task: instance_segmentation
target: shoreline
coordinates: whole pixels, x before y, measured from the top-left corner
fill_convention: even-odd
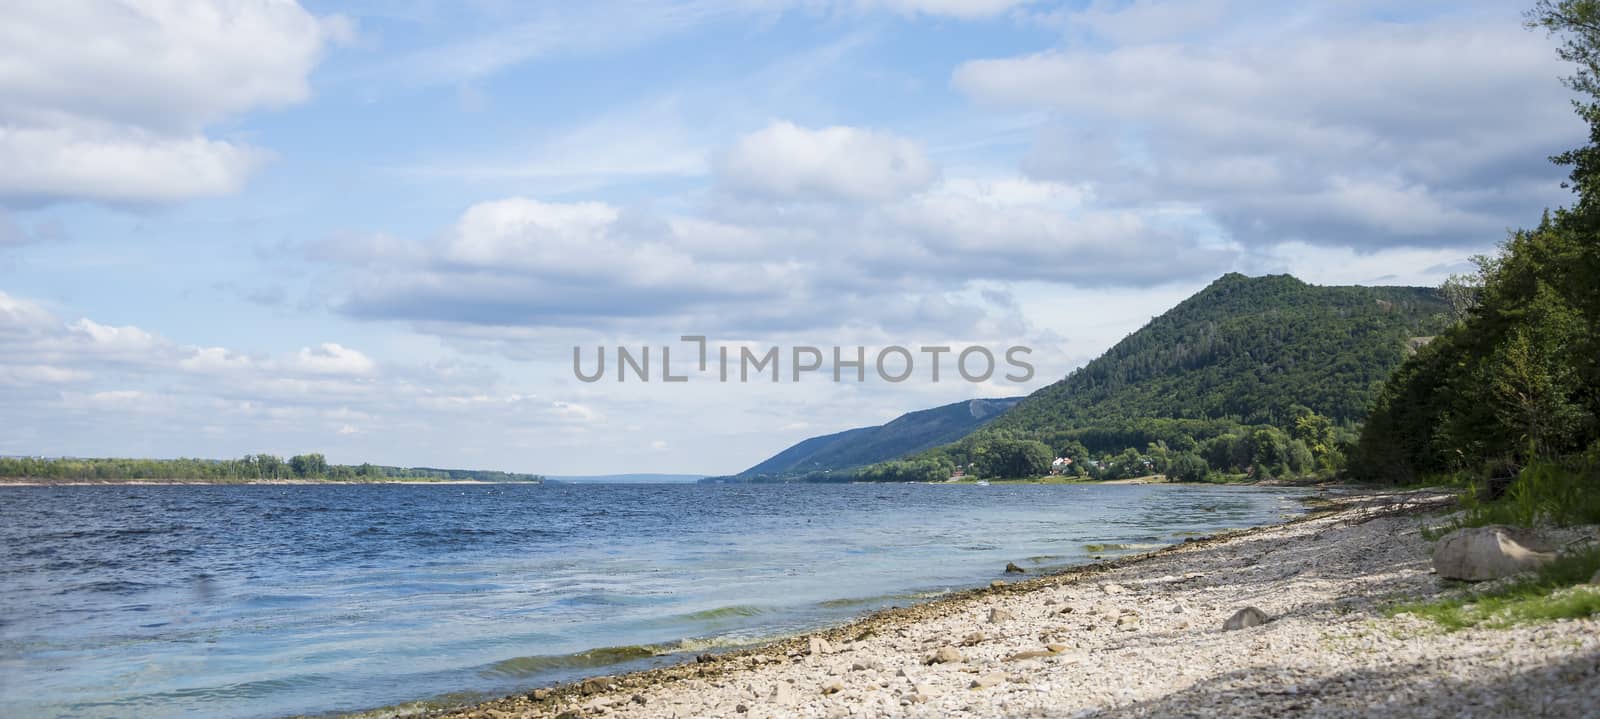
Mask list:
[[[1420,515],[1446,510],[1452,496],[1442,492],[1335,489],[1339,494],[1290,521],[1196,539],[1153,551],[959,592],[903,607],[891,607],[820,631],[626,674],[594,677],[466,706],[424,711],[420,716],[442,719],[537,717],[737,717],[1173,715],[1190,713],[1270,716],[1314,709],[1329,715],[1366,715],[1375,711],[1415,716],[1453,716],[1470,708],[1526,709],[1527,687],[1514,690],[1496,682],[1513,673],[1522,684],[1541,684],[1539,710],[1549,715],[1580,715],[1600,699],[1600,622],[1590,619],[1447,634],[1426,620],[1384,612],[1397,602],[1451,591],[1432,575]],[[1256,606],[1270,618],[1265,626],[1223,632],[1223,621],[1244,606]],[[929,664],[930,656],[948,650],[960,659]],[[394,707],[346,716],[390,716]],[[1589,678],[1572,684],[1573,672]]]
[[[169,479],[106,480],[102,481],[80,480],[69,480],[57,481],[30,479],[0,479],[0,487],[79,486],[232,486],[255,485],[383,485],[390,484],[443,485],[484,485],[495,484],[540,485],[544,482],[519,481],[401,479],[367,480],[291,479],[226,481]]]

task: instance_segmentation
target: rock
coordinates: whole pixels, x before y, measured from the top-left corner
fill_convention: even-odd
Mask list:
[[[742,714],[748,712],[749,710],[748,706],[743,703],[736,705],[735,709],[736,713]]]
[[[843,683],[839,681],[834,681],[826,684],[821,688],[821,693],[824,695],[832,695],[843,691],[845,687]]]
[[[988,619],[989,623],[1000,623],[1016,619],[1015,615],[1006,610],[998,608],[991,608]]]
[[[591,696],[610,689],[615,685],[615,679],[611,677],[595,677],[583,681],[580,685],[580,693],[585,696]]]
[[[773,703],[784,706],[795,705],[798,701],[798,696],[789,684],[785,683],[777,683],[770,695],[770,699]]]
[[[1126,590],[1123,586],[1113,583],[1108,583],[1100,586],[1100,588],[1104,593],[1112,595],[1122,594],[1126,592]]]
[[[1260,610],[1254,607],[1246,607],[1239,610],[1225,622],[1223,630],[1230,631],[1263,625],[1269,620],[1268,616]]]
[[[1025,573],[1025,570],[1014,563],[1008,562],[1004,571],[1008,574],[1020,574]]]
[[[954,647],[946,646],[940,648],[928,657],[926,664],[954,663],[964,661],[961,653]]]
[[[1048,650],[1028,650],[1026,651],[1018,652],[1005,657],[1005,661],[1011,662],[1028,660],[1054,656],[1055,652]]]
[[[1439,577],[1472,581],[1480,581],[1496,579],[1536,568],[1556,558],[1555,549],[1529,530],[1505,525],[1458,529],[1440,539],[1433,554],[1433,566]]]
[[[1180,603],[1175,603],[1170,607],[1169,611],[1174,614],[1181,614],[1185,612],[1184,606]]]
[[[969,688],[978,689],[984,689],[1002,684],[1007,680],[1007,674],[1000,672],[994,672],[981,675],[972,681]]]
[[[828,653],[832,651],[832,648],[828,641],[820,637],[811,637],[809,640],[809,654],[814,655],[819,655]]]
[[[556,719],[581,719],[581,715],[578,711],[569,709],[561,712],[556,715]]]
[[[1138,614],[1127,613],[1129,614],[1121,614],[1117,619],[1115,623],[1117,628],[1130,631],[1136,628],[1139,624],[1140,618]]]
[[[635,694],[631,699],[632,703],[639,705],[643,705],[647,704],[647,698],[641,694]]]
[[[1067,651],[1070,648],[1066,645],[1057,643],[1046,644],[1046,649],[1057,654]]]
[[[965,636],[961,643],[965,646],[974,646],[987,640],[987,636],[982,632],[972,632]]]
[[[1005,586],[1006,582],[1002,580],[995,580],[990,583],[990,588],[999,588]]]
[[[715,656],[709,653],[704,653],[696,656],[695,661],[698,663],[708,663],[713,662],[717,659]]]
[[[552,694],[551,689],[542,688],[538,689],[534,689],[528,696],[532,701],[541,702],[549,699]]]

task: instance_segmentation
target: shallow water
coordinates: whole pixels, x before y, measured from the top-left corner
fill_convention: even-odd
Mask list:
[[[871,610],[987,583],[1011,560],[1033,572],[1178,542],[1186,536],[1277,521],[1300,510],[1296,489],[1141,485],[996,486],[864,485],[744,486],[660,485],[314,485],[258,486],[0,487],[0,717],[266,717],[362,710],[421,700],[444,703],[676,660],[672,653],[737,645],[839,621]]]

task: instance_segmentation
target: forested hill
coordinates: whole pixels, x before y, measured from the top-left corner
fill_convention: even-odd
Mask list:
[[[1061,381],[1037,391],[991,425],[992,429],[1031,433],[1143,418],[1235,419],[1245,424],[1283,424],[1293,406],[1302,405],[1337,422],[1362,419],[1378,387],[1404,358],[1415,338],[1430,336],[1445,324],[1446,306],[1435,289],[1414,287],[1311,286],[1287,274],[1250,278],[1231,272],[1165,313]]]
[[[905,414],[884,425],[858,428],[804,440],[735,476],[740,479],[792,477],[812,473],[852,468],[892,459],[957,440],[989,422],[1019,402],[1021,398],[975,399]]]
[[[1100,480],[1160,473],[1186,480],[1226,474],[1259,478],[1332,472],[1342,465],[1359,423],[1383,382],[1411,351],[1448,324],[1449,307],[1436,289],[1404,287],[1318,287],[1286,275],[1255,277],[1229,273],[1119,342],[1099,358],[1028,397],[999,418],[957,442],[931,449],[905,460],[881,463],[858,473],[858,478],[879,481],[929,481],[947,477],[958,468],[975,477],[1031,477],[1050,471],[1053,456],[1071,459],[1067,473]]]

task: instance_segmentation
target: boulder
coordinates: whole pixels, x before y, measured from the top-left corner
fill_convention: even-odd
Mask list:
[[[964,661],[961,653],[954,647],[945,646],[940,648],[930,655],[926,661],[927,664],[953,663]]]
[[[829,653],[833,650],[829,642],[823,638],[813,636],[809,638],[809,654],[815,656]]]
[[[1008,574],[1020,574],[1025,573],[1025,570],[1014,563],[1008,562],[1004,571]]]
[[[1556,554],[1554,549],[1530,530],[1502,525],[1492,525],[1483,527],[1467,528],[1454,531],[1439,540],[1433,555],[1433,566],[1439,577],[1471,581],[1482,581],[1496,579],[1536,568],[1554,559]]]
[[[1245,607],[1237,612],[1225,622],[1223,629],[1227,631],[1238,630],[1265,624],[1269,619],[1265,613],[1254,607]]]
[[[1016,619],[1015,615],[1005,609],[997,608],[991,608],[988,619],[989,623],[1000,623]]]

